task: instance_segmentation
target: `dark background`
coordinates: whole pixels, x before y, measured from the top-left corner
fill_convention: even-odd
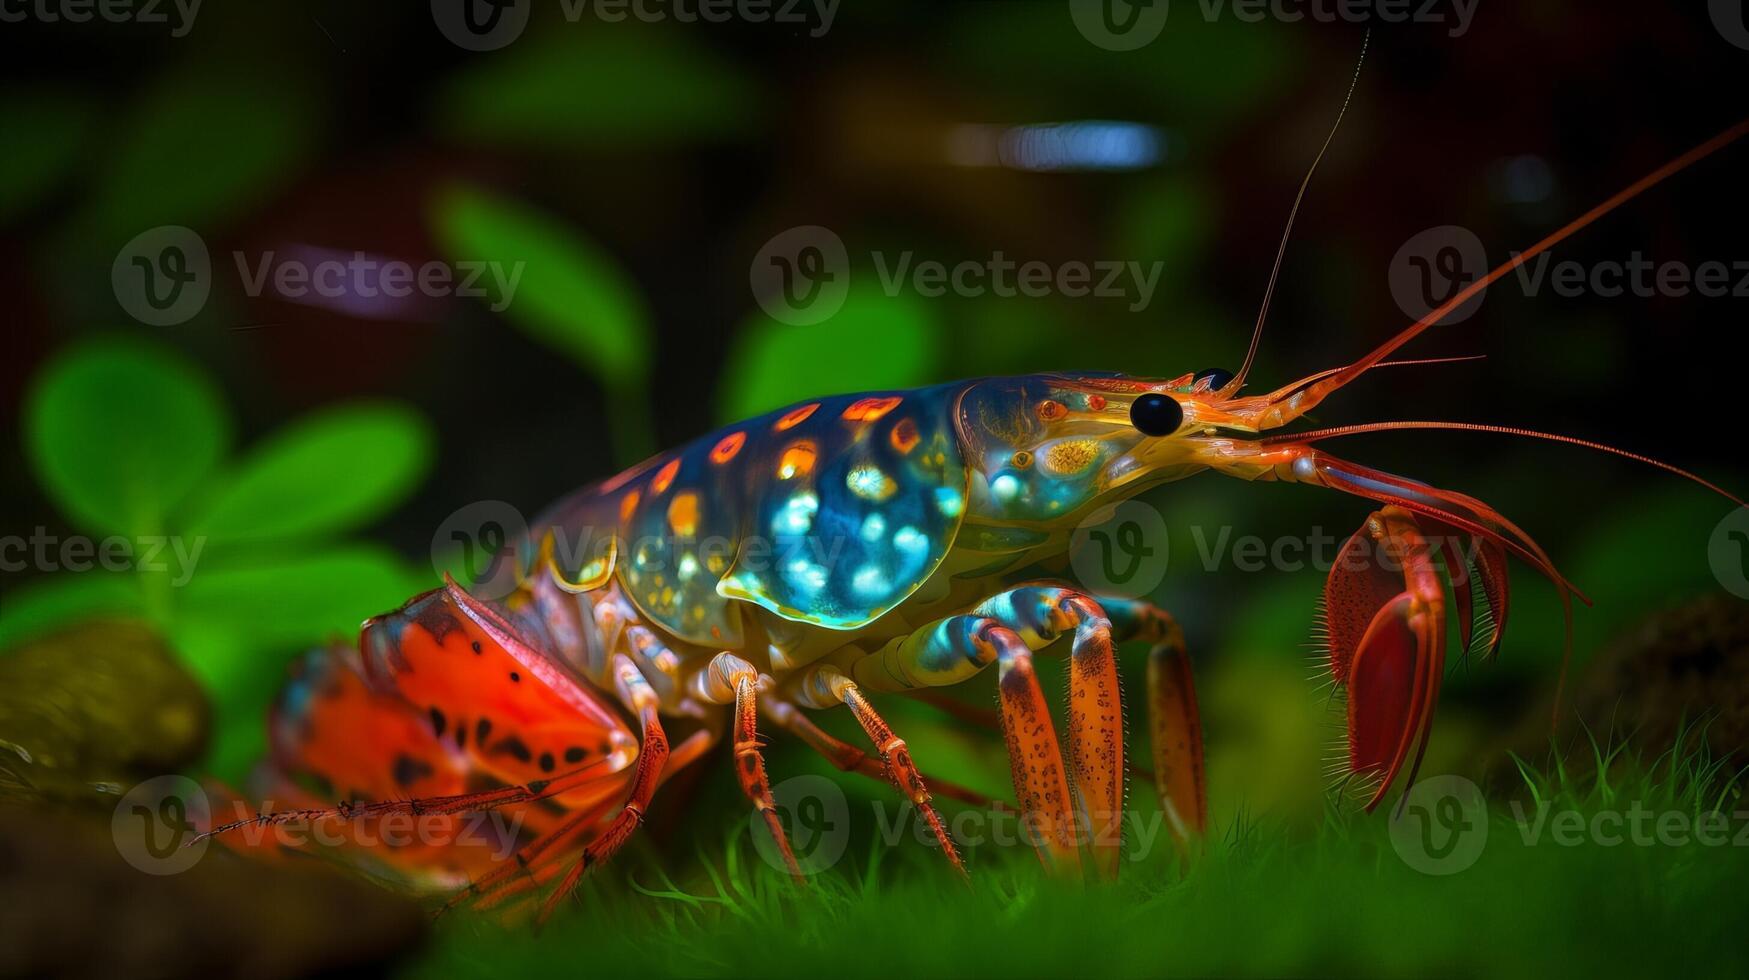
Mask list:
[[[537,3],[528,32],[505,50],[477,55],[446,42],[424,4],[206,4],[187,38],[154,24],[7,24],[0,28],[7,145],[0,173],[0,291],[8,308],[0,424],[18,433],[28,384],[48,357],[91,338],[123,336],[177,352],[215,379],[246,447],[308,411],[366,397],[411,404],[437,435],[428,473],[407,499],[359,531],[404,559],[411,580],[428,584],[433,529],[465,503],[499,498],[527,510],[725,421],[729,405],[768,403],[744,368],[771,332],[748,287],[749,262],[768,237],[797,224],[833,227],[855,254],[913,249],[923,258],[1163,261],[1161,290],[1140,313],[1115,300],[916,298],[877,303],[857,346],[827,349],[843,373],[870,363],[871,387],[900,370],[915,384],[976,375],[1087,368],[1160,376],[1239,362],[1294,191],[1335,115],[1361,43],[1358,25],[1203,20],[1181,2],[1154,44],[1120,55],[1086,42],[1062,2],[844,3],[823,38],[793,26],[563,23],[556,3]],[[1462,37],[1429,23],[1376,29],[1354,101],[1304,204],[1253,379],[1262,387],[1347,361],[1407,324],[1388,290],[1387,267],[1406,239],[1435,224],[1471,228],[1497,260],[1744,115],[1749,53],[1715,27],[1704,4],[1482,3]],[[1434,418],[1532,426],[1603,440],[1675,461],[1741,490],[1741,299],[1528,296],[1509,278],[1466,323],[1434,329],[1403,356],[1486,355],[1486,361],[1378,372],[1323,406],[1317,422]],[[226,255],[303,243],[421,261],[445,254],[433,230],[433,202],[458,181],[516,200],[609,258],[646,314],[649,375],[606,378],[471,300],[416,302],[404,317],[370,320],[240,293]],[[1601,607],[1581,616],[1580,658],[1648,611],[1713,586],[1705,539],[1728,505],[1662,474],[1584,451],[1467,434],[1398,433],[1340,446],[1340,455],[1484,497],[1535,535]],[[1556,250],[1557,260],[1742,261],[1746,151],[1736,146],[1645,195]],[[1202,574],[1183,561],[1158,592],[1209,660],[1248,647],[1295,671],[1318,575]],[[941,149],[948,126],[1119,119],[1163,128],[1170,143],[1163,163],[1129,173],[1038,173],[952,166]],[[152,328],[130,321],[109,290],[109,262],[130,237],[167,222],[197,228],[222,268],[211,302],[188,323]],[[1368,506],[1298,487],[1237,488],[1208,476],[1154,495],[1173,528],[1230,525],[1247,534],[1348,533]],[[1506,671],[1468,690],[1478,711],[1504,714],[1551,682],[1561,628],[1551,592],[1526,575]],[[10,438],[0,488],[8,534],[67,525]],[[920,325],[924,352],[897,369],[882,359],[884,315]],[[781,394],[808,395],[810,348],[775,366]],[[296,644],[276,638],[243,706],[256,705]],[[1509,191],[1513,160],[1547,178],[1529,197]],[[40,576],[7,572],[9,593]]]

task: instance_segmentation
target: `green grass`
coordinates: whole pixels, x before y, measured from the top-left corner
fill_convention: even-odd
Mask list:
[[[1329,810],[1320,821],[1233,818],[1191,868],[1182,867],[1162,838],[1154,853],[1127,863],[1117,883],[1077,887],[1046,879],[1028,849],[990,845],[971,849],[972,883],[957,884],[932,850],[908,837],[888,847],[850,805],[854,842],[844,859],[804,890],[794,888],[758,858],[746,830],[687,849],[679,835],[662,850],[647,844],[582,889],[579,899],[541,933],[467,916],[443,923],[434,946],[411,968],[419,976],[538,975],[557,968],[580,975],[809,976],[813,977],[1327,975],[1662,975],[1675,967],[1737,976],[1749,971],[1749,945],[1741,941],[1740,922],[1749,862],[1749,814],[1729,816],[1741,806],[1739,776],[1700,751],[1645,758],[1598,745],[1579,765],[1521,763],[1524,781],[1488,800],[1488,840],[1472,867],[1437,877],[1411,869],[1390,843],[1387,815]],[[1561,844],[1546,824],[1539,840],[1527,841],[1517,814],[1533,820],[1538,803],[1584,816],[1641,808],[1687,821],[1717,810],[1726,824],[1726,843]]]

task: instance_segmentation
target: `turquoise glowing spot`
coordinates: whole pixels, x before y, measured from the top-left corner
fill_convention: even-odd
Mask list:
[[[851,469],[846,476],[847,487],[858,497],[877,502],[882,502],[892,497],[898,490],[896,482],[876,465],[862,465]]]
[[[811,594],[823,588],[827,579],[827,573],[823,566],[803,558],[793,559],[786,567],[785,574],[790,584],[797,589]]]
[[[908,557],[915,559],[921,557],[927,553],[928,547],[928,537],[915,527],[907,526],[897,531],[893,537],[893,545]]]
[[[995,478],[991,483],[991,492],[997,500],[1005,503],[1013,501],[1021,491],[1021,482],[1012,474],[1005,473]]]
[[[936,505],[942,515],[951,518],[958,517],[962,511],[964,502],[963,495],[956,489],[949,487],[940,487],[935,490]]]
[[[861,596],[885,596],[890,590],[890,581],[884,570],[872,564],[862,566],[854,575],[852,584],[855,591]]]
[[[699,568],[699,564],[696,558],[690,553],[683,556],[678,563],[678,577],[683,581],[688,580],[696,574]]]
[[[861,526],[860,535],[862,539],[871,543],[879,540],[885,535],[887,525],[883,516],[877,513],[871,513],[864,520]]]
[[[813,493],[801,493],[789,499],[773,518],[773,534],[805,534],[810,528],[819,506],[818,498]]]

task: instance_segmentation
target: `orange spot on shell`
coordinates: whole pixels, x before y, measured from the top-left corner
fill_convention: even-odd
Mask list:
[[[775,427],[777,431],[784,431],[794,427],[804,421],[817,411],[820,403],[810,403],[791,410],[781,417],[777,422]]]
[[[621,522],[629,522],[635,511],[641,496],[638,490],[632,490],[621,499],[619,509]]]
[[[652,492],[659,494],[664,492],[672,485],[680,467],[680,459],[672,459],[658,471],[652,482]]]
[[[722,464],[732,460],[738,453],[746,442],[745,432],[735,432],[725,437],[717,443],[711,452],[710,457],[713,463]]]
[[[777,476],[781,479],[789,479],[811,473],[817,458],[817,450],[812,442],[803,440],[793,444],[784,451],[777,469]]]
[[[894,449],[902,454],[909,454],[921,440],[916,423],[912,418],[903,418],[894,427],[890,436],[890,442]]]
[[[1094,411],[1103,411],[1107,405],[1107,399],[1103,396],[1095,394],[1088,396],[1087,401],[1089,410]]]
[[[1036,408],[1036,416],[1043,421],[1052,421],[1066,417],[1067,409],[1061,402],[1053,400],[1046,400],[1039,403]]]
[[[697,531],[700,511],[697,492],[688,491],[677,495],[670,504],[667,513],[668,522],[673,532],[681,537],[688,538],[695,536]]]
[[[844,410],[841,417],[846,420],[871,422],[879,419],[900,405],[903,398],[896,396],[860,398]]]

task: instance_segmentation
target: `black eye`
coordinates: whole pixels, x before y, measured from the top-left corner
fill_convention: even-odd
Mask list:
[[[1199,384],[1207,379],[1206,391],[1219,391],[1232,381],[1234,375],[1229,371],[1219,368],[1208,368],[1196,373],[1193,378],[1193,384]]]
[[[1183,420],[1183,411],[1178,401],[1170,396],[1150,392],[1139,397],[1132,403],[1130,414],[1132,425],[1144,434],[1151,436],[1165,436],[1177,431]]]

